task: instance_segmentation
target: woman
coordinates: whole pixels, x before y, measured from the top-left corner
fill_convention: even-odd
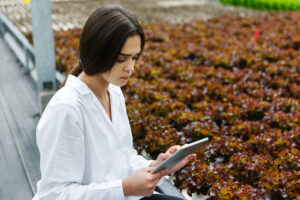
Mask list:
[[[120,88],[126,84],[134,69],[134,65],[143,50],[145,39],[143,31],[137,19],[120,6],[114,5],[109,5],[100,8],[91,15],[84,26],[80,40],[80,59],[79,66],[73,70],[67,79],[65,84],[53,97],[47,106],[37,126],[37,142],[40,153],[41,180],[37,184],[37,193],[33,199],[38,200],[58,200],[62,199],[75,200],[106,200],[139,199],[179,199],[174,197],[163,195],[153,195],[154,189],[161,178],[183,167],[190,159],[195,158],[193,153],[169,171],[165,170],[153,174],[149,172],[176,151],[179,146],[173,146],[166,153],[160,154],[156,160],[146,160],[133,149],[130,125],[127,116],[124,97]]]

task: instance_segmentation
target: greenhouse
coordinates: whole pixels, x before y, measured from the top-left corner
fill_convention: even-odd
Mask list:
[[[0,45],[2,68],[0,75],[0,156],[0,200],[55,199],[127,199],[244,200],[300,200],[300,1],[294,0],[131,0],[0,0]],[[187,156],[182,157],[169,169],[151,173],[153,169],[185,145],[204,139],[210,139]],[[126,33],[125,23],[130,24],[130,34],[124,39]],[[153,186],[141,187],[152,182]],[[110,18],[111,13],[119,13]],[[108,67],[101,71],[99,67]]]

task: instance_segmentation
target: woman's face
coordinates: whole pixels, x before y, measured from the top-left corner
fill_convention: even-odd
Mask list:
[[[125,43],[118,57],[117,61],[109,72],[102,73],[103,78],[108,82],[118,86],[124,86],[127,82],[132,73],[133,72],[135,63],[139,56],[139,54],[141,50],[141,39],[139,35],[135,35],[128,38]]]

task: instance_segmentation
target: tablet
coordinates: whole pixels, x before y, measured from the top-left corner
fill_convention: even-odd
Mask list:
[[[159,171],[163,169],[167,169],[169,170],[185,158],[189,155],[191,154],[206,142],[210,139],[209,138],[205,138],[197,141],[183,146],[179,149],[172,155],[168,158],[159,164],[155,169],[150,172],[153,173],[154,173]]]

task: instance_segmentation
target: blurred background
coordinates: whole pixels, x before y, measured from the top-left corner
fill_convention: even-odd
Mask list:
[[[137,16],[143,26],[146,36],[146,45],[142,56],[136,64],[134,75],[122,89],[126,98],[127,110],[132,129],[135,148],[147,158],[153,158],[173,145],[189,143],[207,137],[211,139],[208,145],[196,152],[198,157],[184,168],[168,178],[171,190],[187,199],[206,199],[210,200],[233,199],[243,199],[300,200],[300,27],[300,0],[53,0],[39,8],[36,0],[0,0],[0,59],[1,63],[0,80],[0,200],[24,200],[31,199],[36,191],[36,182],[40,179],[39,162],[39,154],[35,139],[35,129],[44,107],[68,74],[78,63],[78,47],[82,26],[93,11],[102,5],[109,4],[120,4]],[[49,19],[43,13],[49,13]]]
[[[235,16],[250,16],[258,13],[261,11],[252,10],[244,8],[221,4],[220,4],[218,0],[179,0],[177,1],[171,0],[125,0],[53,0],[51,2],[52,11],[53,29],[56,30],[64,30],[71,29],[75,27],[81,28],[87,18],[97,7],[107,4],[121,4],[136,15],[142,21],[150,22],[156,20],[165,20],[174,23],[178,23],[187,22],[193,19],[207,19],[212,17],[221,16],[225,14],[229,14]],[[31,32],[31,27],[30,3],[24,3],[24,0],[1,0],[0,5],[0,9],[18,28],[24,34]]]

